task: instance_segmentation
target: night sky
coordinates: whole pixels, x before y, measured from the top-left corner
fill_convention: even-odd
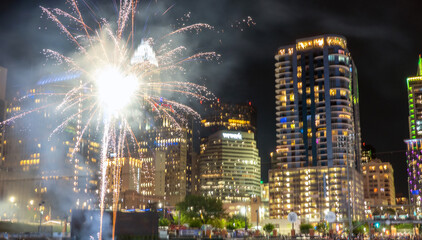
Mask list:
[[[421,4],[417,0],[409,1],[304,1],[300,0],[284,1],[271,0],[247,1],[158,1],[141,1],[139,11],[142,16],[137,20],[137,35],[139,39],[147,35],[157,26],[166,26],[175,25],[175,20],[190,12],[190,23],[203,22],[216,26],[214,32],[205,32],[203,37],[194,37],[197,43],[189,46],[199,51],[212,50],[222,55],[221,59],[214,62],[197,64],[192,67],[198,69],[187,77],[201,79],[222,101],[237,102],[252,102],[258,110],[258,144],[263,166],[263,179],[267,180],[267,170],[269,166],[269,153],[275,149],[274,56],[278,47],[294,43],[297,38],[333,33],[345,36],[348,41],[348,46],[358,70],[359,80],[362,140],[375,147],[381,159],[392,163],[395,170],[396,192],[407,193],[405,156],[403,139],[408,138],[406,77],[416,75],[418,56],[422,51],[422,19],[420,15]],[[26,87],[38,81],[47,71],[49,65],[41,53],[43,48],[50,48],[64,52],[72,52],[72,46],[51,22],[41,16],[39,5],[65,8],[63,1],[51,0],[11,0],[0,3],[0,65],[9,69],[8,85],[9,98],[18,89]],[[92,1],[86,0],[100,16],[113,14],[113,0]],[[236,22],[248,17],[252,17],[256,25],[249,27],[244,24],[237,26]],[[164,15],[161,14],[170,6],[174,6]],[[82,10],[86,8],[81,0]]]

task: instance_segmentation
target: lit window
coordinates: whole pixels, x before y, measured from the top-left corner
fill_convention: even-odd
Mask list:
[[[324,39],[322,38],[318,38],[320,39],[314,39],[313,42],[314,47],[323,47],[324,45]]]
[[[285,49],[280,49],[279,51],[279,55],[285,55]]]

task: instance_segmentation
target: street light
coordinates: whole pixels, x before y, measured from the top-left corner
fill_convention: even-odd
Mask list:
[[[30,200],[29,202],[31,206],[32,205],[34,204],[34,200]]]
[[[43,201],[39,203],[40,217],[40,223],[38,231],[40,234],[41,230],[42,220],[43,211],[41,207],[44,206],[45,202],[46,201]]]
[[[246,207],[245,205],[244,207],[242,207],[240,211],[241,211],[242,214],[244,214],[245,220],[245,233],[247,230],[247,217],[246,212],[247,214]]]
[[[10,202],[13,203],[14,203],[16,199],[15,198],[14,196],[11,196],[9,199]]]
[[[163,216],[163,218],[165,218],[164,207],[163,209],[163,205],[160,201],[160,203],[158,203],[158,208],[162,210]]]

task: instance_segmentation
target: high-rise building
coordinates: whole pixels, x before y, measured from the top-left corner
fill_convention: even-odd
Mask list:
[[[409,203],[417,205],[417,211],[418,213],[422,212],[421,206],[422,204],[422,175],[419,166],[422,162],[422,90],[422,59],[420,55],[418,65],[416,76],[407,78],[407,86],[409,110],[409,114],[408,118],[409,122],[409,139],[405,140],[407,146],[406,157],[409,191]]]
[[[192,186],[191,172],[193,152],[192,141],[192,129],[187,127],[180,129],[176,128],[167,118],[162,119],[155,119],[153,126],[149,126],[141,133],[140,144],[141,148],[140,151],[143,156],[142,176],[140,183],[140,189],[139,193],[144,196],[145,206],[149,203],[154,202],[163,202],[165,206],[174,206],[185,198],[186,195],[191,193],[191,184]]]
[[[375,158],[375,152],[376,152],[375,148],[371,145],[369,145],[364,142],[362,143],[361,152],[361,158],[362,164],[370,162],[371,160]]]
[[[201,122],[201,138],[205,138],[216,132],[220,130],[239,131],[249,132],[256,133],[256,111],[250,102],[247,104],[240,104],[222,103],[220,101],[205,105],[204,109],[203,118]]]
[[[219,131],[225,130],[228,131],[239,131],[256,134],[256,111],[250,102],[242,104],[223,103],[219,101],[215,102],[204,104],[204,108],[203,119],[201,120],[200,141],[202,145],[207,144],[208,138],[209,137]],[[200,177],[201,173],[199,168],[201,156],[197,156],[193,161],[192,167],[193,191],[194,194],[200,194]],[[256,135],[253,136],[254,140]]]
[[[362,169],[364,180],[364,197],[366,202],[370,203],[371,206],[380,205],[395,205],[396,203],[395,187],[394,182],[394,172],[393,168],[391,164],[387,162],[383,162],[379,159],[373,159],[372,161],[363,164]]]
[[[422,138],[422,59],[420,55],[419,58],[417,72],[416,76],[407,78],[408,99],[409,107],[409,117],[408,115],[409,123],[409,133],[410,139],[415,139]]]
[[[357,71],[349,51],[345,37],[334,35],[323,35],[314,37],[297,40],[295,44],[281,47],[275,56],[276,117],[277,145],[269,173],[270,193],[270,218],[286,218],[290,212],[296,212],[301,219],[312,222],[317,222],[323,220],[326,212],[331,211],[336,213],[338,222],[344,222],[349,219],[349,209],[352,220],[361,220],[364,214],[363,203],[363,183],[361,174],[359,104]]]
[[[203,195],[217,198],[225,203],[248,202],[252,199],[261,195],[260,179],[261,175],[261,164],[255,139],[253,133],[237,131],[227,131],[221,130],[208,137],[207,141],[201,145],[199,164],[200,168],[200,190]]]

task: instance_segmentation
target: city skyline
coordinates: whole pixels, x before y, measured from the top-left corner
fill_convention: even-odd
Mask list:
[[[214,43],[217,51],[223,55],[222,63],[206,67],[200,77],[207,79],[205,83],[223,100],[235,102],[250,102],[257,107],[258,119],[258,145],[263,165],[263,177],[266,181],[265,169],[269,167],[269,153],[275,149],[275,134],[273,92],[273,84],[274,78],[272,72],[274,61],[271,57],[276,51],[278,47],[287,44],[297,38],[312,36],[327,33],[341,34],[346,37],[359,71],[361,103],[361,117],[362,141],[372,145],[380,152],[403,151],[397,155],[392,163],[397,174],[396,184],[403,187],[406,182],[399,176],[405,172],[405,167],[400,165],[405,159],[403,139],[408,139],[406,77],[415,75],[418,55],[422,49],[416,42],[419,35],[414,29],[421,20],[414,18],[406,18],[408,12],[416,11],[416,2],[398,6],[393,3],[383,2],[383,14],[375,14],[377,7],[357,1],[341,14],[337,13],[341,7],[328,4],[317,5],[319,10],[312,11],[315,2],[303,7],[300,3],[278,3],[269,1],[255,5],[256,9],[251,6],[237,5],[225,2],[218,6],[210,6],[210,3],[202,2],[186,4],[178,3],[165,17],[180,16],[182,12],[192,12],[192,19],[202,20],[219,27],[225,25],[230,29],[231,24],[250,15],[257,24],[251,27],[241,27],[244,31],[237,29],[220,36],[221,42]],[[38,81],[41,75],[35,68],[45,62],[44,57],[40,52],[51,42],[48,38],[35,37],[39,32],[53,27],[46,19],[39,20],[41,12],[37,5],[54,5],[54,1],[40,1],[36,3],[18,2],[5,3],[0,21],[4,33],[0,39],[1,50],[5,53],[0,58],[0,64],[9,69],[9,96],[16,89],[28,83],[19,79],[26,79],[33,73],[32,83]],[[227,12],[233,9],[233,13],[229,18],[217,19],[214,15],[225,8]],[[29,16],[36,20],[24,26],[22,15]],[[20,28],[16,29],[14,24],[10,25],[10,18],[15,19]],[[18,43],[22,52],[12,52],[6,49],[15,49]],[[387,115],[392,106],[398,112],[391,116]],[[207,13],[200,11],[202,7],[214,10]],[[174,3],[162,2],[163,7],[169,7]],[[260,51],[244,51],[252,46]],[[365,10],[359,12],[360,19],[353,15],[362,8]],[[395,7],[401,7],[405,10],[394,12]],[[277,11],[284,13],[278,20]],[[219,71],[219,75],[212,75],[212,71]],[[32,72],[19,70],[33,68]],[[264,16],[265,10],[269,10],[268,16]],[[392,55],[391,49],[397,49]],[[40,29],[46,25],[47,29]]]

